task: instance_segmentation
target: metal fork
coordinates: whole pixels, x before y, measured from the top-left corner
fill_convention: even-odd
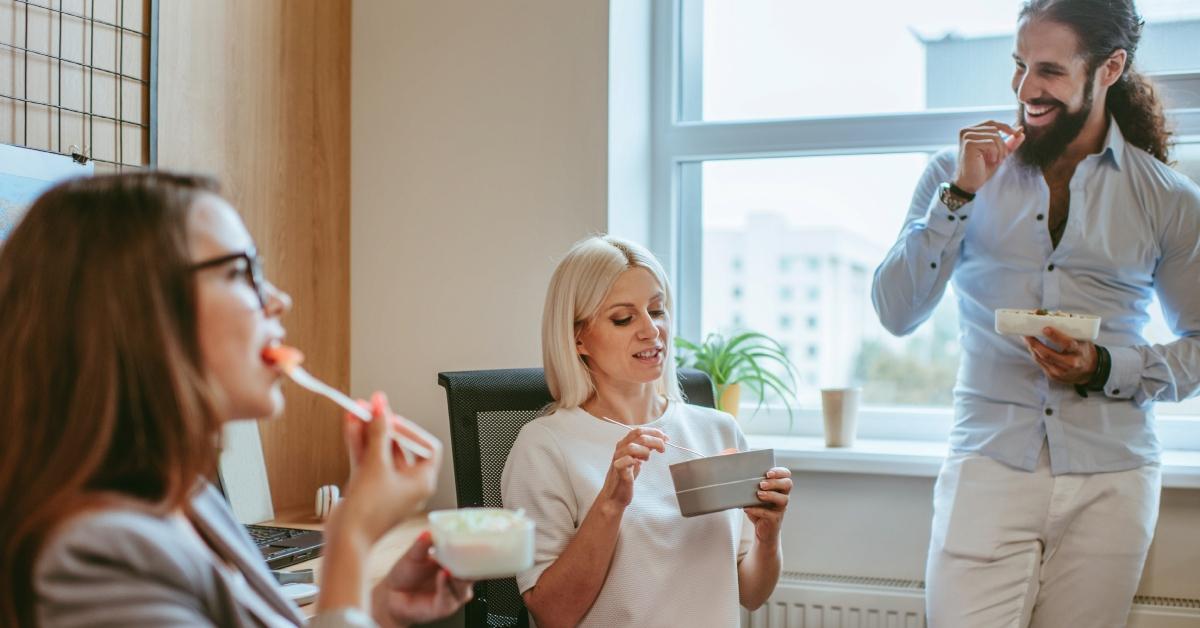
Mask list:
[[[667,445],[702,458],[707,456],[697,451],[673,443],[669,441],[663,441]],[[636,428],[602,415],[601,419],[622,427],[630,431],[634,430]]]

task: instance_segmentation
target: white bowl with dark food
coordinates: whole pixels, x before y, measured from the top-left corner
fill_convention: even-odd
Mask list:
[[[495,508],[466,508],[462,509],[433,511],[428,514],[434,544],[436,560],[457,578],[471,580],[484,580],[510,577],[533,566],[534,554],[534,523],[521,512]]]
[[[1028,336],[1044,336],[1043,328],[1051,327],[1077,340],[1093,341],[1097,339],[1100,328],[1101,318],[1095,315],[1038,309],[1034,310],[1024,309],[996,309],[995,314],[995,330],[1001,334]]]
[[[757,497],[758,485],[765,477],[766,473],[775,466],[774,449],[761,449],[699,458],[669,465],[681,514],[685,517],[690,517],[730,509],[764,504]]]

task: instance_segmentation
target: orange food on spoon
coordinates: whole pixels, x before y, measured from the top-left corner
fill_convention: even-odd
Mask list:
[[[719,455],[727,455],[732,454],[739,453],[739,450],[735,448],[726,448],[719,453]]]
[[[302,363],[304,359],[304,355],[298,348],[280,344],[265,347],[260,354],[266,362],[273,365],[277,365],[285,371],[288,371]]]

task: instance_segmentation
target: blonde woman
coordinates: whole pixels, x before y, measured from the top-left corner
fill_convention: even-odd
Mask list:
[[[739,605],[757,609],[774,590],[781,564],[780,529],[792,484],[787,468],[773,468],[761,484],[760,498],[769,505],[684,519],[679,512],[667,466],[687,455],[663,445],[667,440],[713,454],[727,448],[746,449],[745,437],[729,414],[683,403],[674,367],[670,327],[671,293],[665,273],[653,255],[639,245],[610,236],[589,238],[575,244],[554,273],[547,294],[542,327],[544,367],[554,401],[546,414],[523,427],[507,461],[502,482],[505,507],[524,509],[538,524],[535,567],[516,576],[526,604],[538,626],[737,626]],[[604,421],[603,416],[637,428],[630,431]]]

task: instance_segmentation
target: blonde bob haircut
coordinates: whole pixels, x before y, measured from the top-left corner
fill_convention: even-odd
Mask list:
[[[542,326],[542,345],[545,376],[553,401],[544,412],[579,407],[595,393],[595,381],[586,362],[576,349],[577,335],[594,321],[602,304],[619,276],[627,270],[642,268],[650,272],[658,282],[664,294],[664,307],[669,312],[672,308],[672,297],[669,282],[659,261],[641,245],[609,235],[589,237],[576,243],[559,264],[550,281],[544,308]],[[674,361],[672,343],[668,339],[665,350],[663,374],[656,385],[657,392],[672,400],[682,399]]]

